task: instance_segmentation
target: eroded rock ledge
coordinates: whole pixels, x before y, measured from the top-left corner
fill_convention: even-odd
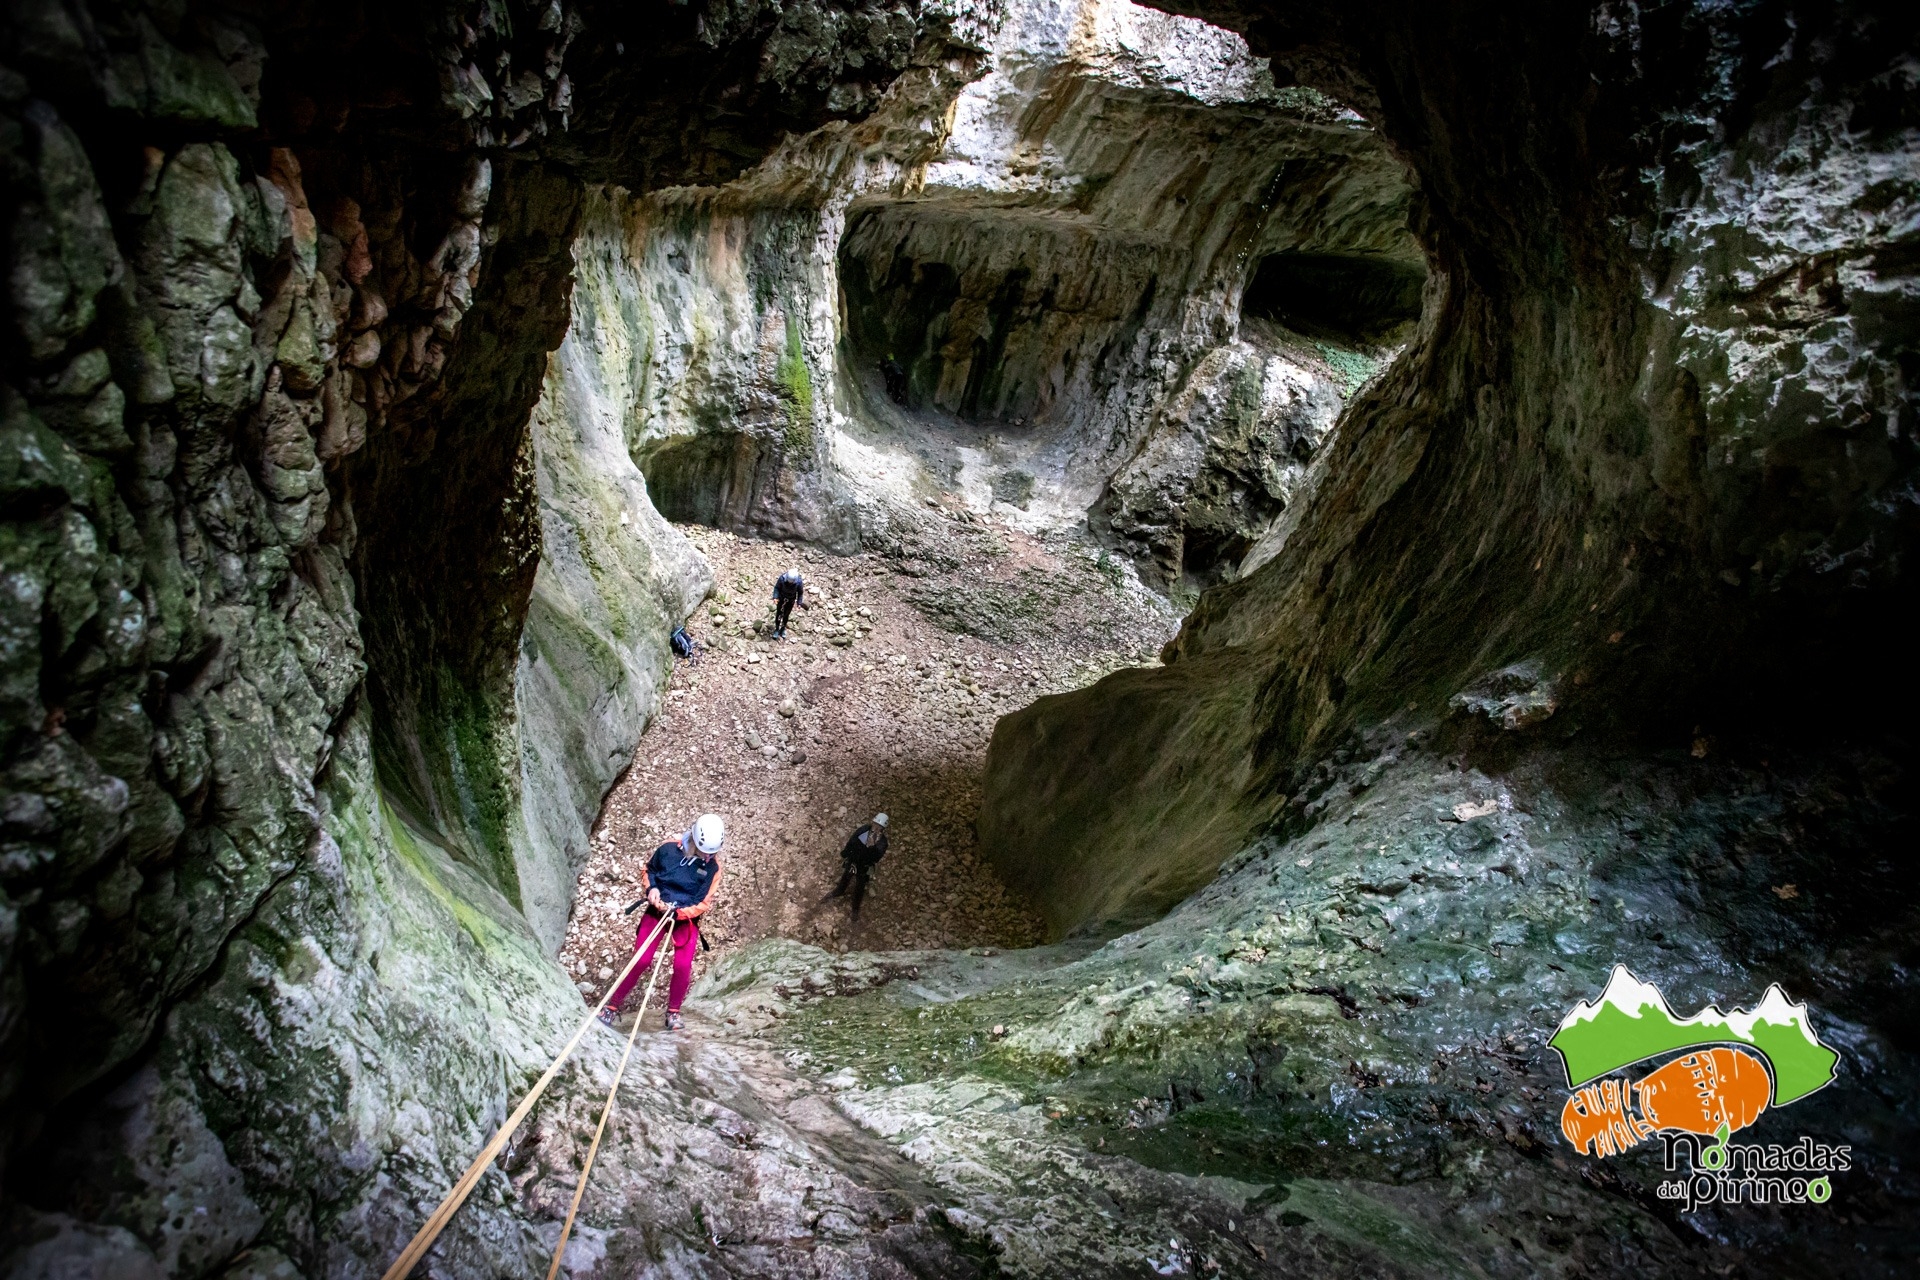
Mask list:
[[[915,542],[924,496],[957,492],[971,508],[1036,532],[1092,528],[1157,587],[1181,596],[1231,576],[1284,510],[1305,497],[1340,405],[1381,364],[1417,314],[1425,265],[1406,225],[1412,196],[1399,165],[1364,121],[1309,90],[1281,93],[1234,35],[1129,5],[1035,0],[1010,5],[987,50],[903,75],[869,118],[793,140],[736,182],[630,196],[610,191],[591,216],[588,237],[627,255],[629,276],[581,324],[631,352],[630,443],[658,508],[672,518],[836,546],[896,549]],[[1371,271],[1402,287],[1353,290]],[[1339,296],[1346,308],[1298,304]]]

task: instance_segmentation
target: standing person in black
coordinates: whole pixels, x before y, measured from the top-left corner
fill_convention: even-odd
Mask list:
[[[773,598],[776,603],[774,638],[783,638],[794,606],[810,607],[805,598],[805,583],[799,566],[794,566],[776,580],[773,590]]]
[[[900,405],[905,405],[907,401],[908,385],[908,371],[890,354],[882,363],[881,368],[887,393],[893,402]]]
[[[889,821],[888,814],[881,812],[851,835],[842,850],[843,873],[836,887],[822,901],[827,901],[844,895],[852,886],[852,922],[857,925],[860,909],[867,890],[870,871],[885,854],[888,847],[887,827]]]

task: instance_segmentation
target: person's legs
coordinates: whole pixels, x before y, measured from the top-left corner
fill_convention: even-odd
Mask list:
[[[856,872],[851,863],[843,863],[843,873],[836,887],[827,894],[822,901],[829,900],[844,895],[854,880]]]
[[[699,932],[697,919],[678,922],[673,931],[674,948],[673,969],[668,992],[667,1012],[678,1013],[690,986],[694,960],[698,950]]]
[[[639,963],[633,967],[615,989],[607,1007],[609,1011],[618,1012],[622,1007],[625,999],[644,977],[661,940],[656,938],[651,946],[647,948]],[[637,950],[660,920],[660,915],[649,906],[636,933],[635,946]]]
[[[775,629],[776,633],[784,633],[795,603],[790,599],[782,598],[777,601],[776,608],[776,622]]]
[[[849,872],[856,877],[853,889],[851,914],[853,921],[857,922],[862,904],[868,888],[869,869],[865,867],[860,867]]]

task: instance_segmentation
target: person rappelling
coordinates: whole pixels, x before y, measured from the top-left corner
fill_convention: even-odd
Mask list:
[[[800,568],[796,565],[790,568],[776,580],[773,590],[776,611],[774,633],[776,639],[784,638],[788,622],[795,605],[811,608],[805,596],[805,582]]]
[[[642,873],[643,900],[648,908],[634,938],[638,950],[660,921],[672,912],[673,960],[664,1027],[671,1032],[682,1028],[681,1007],[691,982],[693,961],[699,945],[699,918],[708,911],[722,874],[718,854],[725,840],[725,824],[717,814],[702,814],[687,833],[656,848]],[[663,939],[656,937],[611,995],[599,1019],[610,1027],[629,993],[645,973]],[[638,901],[628,908],[629,913],[642,904]]]

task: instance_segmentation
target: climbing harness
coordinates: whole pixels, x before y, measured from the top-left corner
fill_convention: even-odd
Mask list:
[[[612,994],[639,963],[648,946],[653,944],[673,919],[670,913],[658,923],[646,942],[636,946],[632,957],[600,1002],[588,1015],[574,1035],[492,1138],[419,1231],[384,1274],[382,1280],[405,1280],[470,1194],[486,1170],[496,1158],[608,1004]],[[667,948],[662,947],[655,959],[655,976]],[[576,1207],[580,1194],[576,1191]],[[653,984],[649,981],[649,996]],[[635,1029],[640,1024],[636,1016]]]
[[[702,953],[712,950],[712,945],[705,932],[701,931],[697,935]],[[635,901],[624,909],[623,914],[629,916],[640,907],[648,905],[647,900],[643,898]]]

